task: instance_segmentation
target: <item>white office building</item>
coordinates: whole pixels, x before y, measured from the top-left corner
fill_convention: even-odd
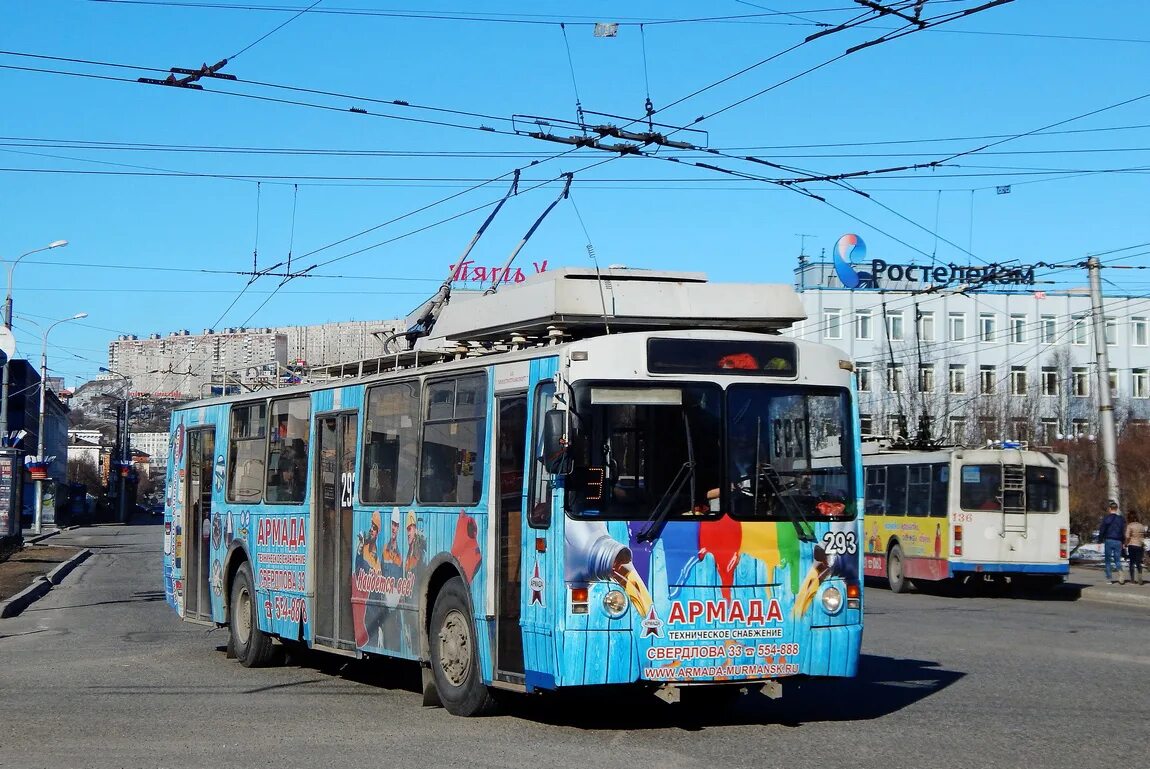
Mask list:
[[[135,451],[140,451],[149,455],[151,459],[150,464],[154,467],[165,467],[167,461],[170,436],[168,432],[151,432],[133,431],[130,435],[131,448]]]
[[[1091,435],[1097,431],[1097,376],[1090,301],[1083,269],[1081,289],[1043,290],[1026,268],[988,274],[987,269],[885,264],[878,260],[844,270],[845,263],[801,260],[795,283],[809,318],[785,333],[841,347],[856,367],[863,435],[916,436],[924,423],[933,438],[970,446],[991,439],[1029,440],[1046,446],[1061,436]],[[1104,298],[1104,326],[1108,355],[1108,378],[1118,424],[1147,423],[1150,413],[1150,298],[1109,295]]]

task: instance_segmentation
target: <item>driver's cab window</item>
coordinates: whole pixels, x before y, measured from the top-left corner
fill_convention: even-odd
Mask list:
[[[652,386],[636,383],[578,383],[573,387],[570,438],[571,472],[565,483],[567,510],[577,516],[628,519],[642,519],[665,515],[673,518],[717,515],[707,492],[721,485],[722,390],[711,384],[674,385],[669,383]]]
[[[548,529],[552,519],[552,477],[542,462],[544,457],[543,432],[546,413],[554,404],[555,384],[548,381],[537,388],[533,411],[533,418],[532,422],[535,438],[534,444],[536,448],[531,466],[530,493],[528,508],[528,524],[533,528]]]

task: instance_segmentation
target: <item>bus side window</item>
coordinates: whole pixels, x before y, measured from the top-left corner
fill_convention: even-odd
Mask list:
[[[931,495],[930,516],[935,517],[947,517],[948,510],[949,464],[933,464],[931,468],[931,481],[932,491]]]
[[[419,499],[421,503],[471,506],[479,502],[482,492],[487,406],[487,378],[485,372],[431,383],[427,387],[427,415],[423,425],[419,487]]]
[[[887,467],[887,515],[905,516],[907,512],[907,465],[892,465]]]
[[[877,466],[865,468],[866,477],[865,494],[865,507],[864,514],[871,515],[882,515],[886,513],[886,466]]]
[[[266,501],[270,503],[300,503],[304,501],[307,483],[308,451],[308,441],[310,426],[310,399],[306,396],[271,402],[270,419],[272,427],[267,458]]]
[[[536,389],[533,424],[535,449],[531,466],[528,507],[528,525],[533,528],[545,529],[550,527],[552,518],[552,492],[551,477],[543,463],[543,428],[544,418],[554,399],[555,387],[553,382],[545,382]]]
[[[233,406],[230,418],[227,500],[231,502],[250,503],[259,502],[264,492],[264,462],[266,434],[266,403]]]
[[[418,467],[417,459],[420,435],[420,384],[417,380],[384,385],[368,389],[367,410],[360,493],[364,502],[370,504],[410,504],[413,500]]]
[[[923,517],[928,515],[930,509],[931,489],[931,467],[927,465],[913,465],[908,467],[908,486],[907,515]]]

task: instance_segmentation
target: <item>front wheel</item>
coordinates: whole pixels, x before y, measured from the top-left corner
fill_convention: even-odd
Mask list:
[[[256,602],[250,565],[245,562],[239,567],[233,583],[229,605],[229,615],[230,647],[234,650],[235,656],[245,667],[259,667],[268,665],[276,658],[278,649],[274,646],[271,636],[259,629]]]
[[[905,576],[902,550],[900,545],[896,544],[891,547],[887,557],[887,577],[890,589],[895,594],[906,592],[909,586],[909,581]]]
[[[446,710],[454,715],[465,716],[483,715],[494,710],[496,702],[483,682],[479,667],[475,633],[465,586],[462,578],[456,577],[446,582],[436,599],[432,614],[429,642],[431,654],[431,670],[439,697]]]

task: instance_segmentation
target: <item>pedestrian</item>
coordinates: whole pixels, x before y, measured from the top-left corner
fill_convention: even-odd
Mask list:
[[[1139,519],[1138,514],[1130,513],[1127,517],[1127,523],[1124,542],[1126,546],[1131,582],[1135,582],[1135,571],[1137,567],[1137,584],[1143,584],[1143,561],[1145,549],[1145,540],[1147,528]]]
[[[1108,504],[1108,513],[1104,516],[1100,525],[1099,533],[1104,545],[1104,567],[1107,581],[1112,584],[1116,575],[1119,581],[1124,584],[1125,578],[1121,564],[1121,550],[1125,535],[1125,523],[1118,510],[1118,504],[1116,500],[1111,499]]]

